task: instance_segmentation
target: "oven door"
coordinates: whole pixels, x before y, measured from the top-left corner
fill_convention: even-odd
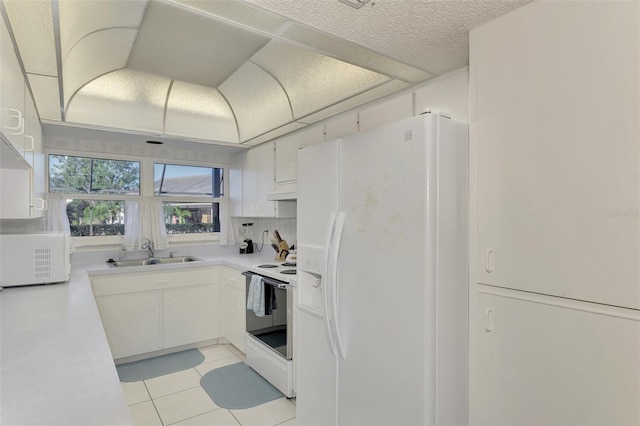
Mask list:
[[[287,283],[267,277],[261,276],[264,287],[265,303],[271,305],[271,313],[267,314],[269,309],[265,306],[265,316],[259,316],[248,306],[246,310],[246,331],[257,339],[264,345],[286,359],[291,360],[293,352],[291,322],[293,305],[292,300],[291,286]],[[250,272],[243,272],[246,278],[247,301],[250,294],[250,283],[253,276],[258,274]],[[270,297],[270,293],[273,293],[273,298]]]

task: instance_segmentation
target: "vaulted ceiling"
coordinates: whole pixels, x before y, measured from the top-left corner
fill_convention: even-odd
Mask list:
[[[3,0],[3,15],[8,19],[41,119],[48,121],[74,123],[90,127],[120,129],[211,143],[256,144],[463,66],[468,62],[468,30],[518,7],[528,1],[415,0],[375,0],[357,10],[335,0]]]

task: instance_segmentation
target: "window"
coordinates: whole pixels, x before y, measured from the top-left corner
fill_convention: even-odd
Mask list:
[[[154,191],[156,196],[201,197],[208,197],[219,198],[223,196],[224,181],[223,180],[223,169],[219,168],[177,165],[159,163],[154,164]]]
[[[126,195],[140,195],[140,163],[135,161],[110,160],[60,155],[49,155],[49,192],[59,192],[69,194],[103,194]]]
[[[155,163],[154,168],[154,192],[156,196],[163,197],[168,200],[163,202],[166,229],[168,234],[196,234],[220,232],[220,203],[216,200],[224,196],[224,189],[223,168],[218,168]],[[202,199],[207,198],[211,201],[206,201]]]
[[[58,153],[48,155],[48,188],[50,193],[60,194],[66,201],[66,209],[72,237],[80,237],[73,243],[77,246],[112,245],[120,243],[125,233],[125,202],[139,200],[143,197],[154,197],[161,201],[165,222],[164,226],[172,242],[216,241],[221,230],[221,214],[224,210],[224,168],[163,163],[145,159],[134,161],[122,159],[92,158]]]
[[[220,232],[219,203],[177,202],[163,202],[166,229],[168,234],[179,234],[202,233]]]
[[[72,237],[99,236],[113,236],[124,235],[124,201],[119,200],[68,199],[66,209]]]

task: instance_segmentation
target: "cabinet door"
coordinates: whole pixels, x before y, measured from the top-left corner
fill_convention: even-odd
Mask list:
[[[218,285],[211,285],[191,287],[165,291],[163,296],[164,302],[164,347],[169,348],[208,340],[220,337],[218,320],[219,314]]]
[[[30,218],[30,198],[31,192],[30,188],[31,180],[31,170],[0,169],[0,218]]]
[[[324,124],[305,128],[292,134],[287,135],[280,138],[275,142],[276,151],[275,156],[275,169],[276,181],[278,184],[295,182],[297,179],[297,150],[303,147],[323,142],[325,137],[324,132]]]
[[[25,122],[24,111],[24,94],[25,86],[24,77],[15,52],[13,44],[8,31],[5,25],[4,20],[0,20],[0,107],[0,129],[4,135],[12,144],[20,155],[24,155],[24,126]]]
[[[640,315],[638,311],[544,296],[523,292],[479,286],[476,318],[472,322],[477,338],[477,357],[472,362],[472,390],[471,425],[640,425],[640,411],[637,406],[640,396]]]
[[[326,122],[325,128],[326,134],[325,140],[328,141],[350,135],[358,132],[358,112],[353,112],[351,113],[332,118]]]
[[[110,348],[114,359],[156,351],[161,349],[161,308],[160,301],[161,295],[158,291],[148,293],[132,293],[95,297]]]
[[[275,187],[274,183],[275,175],[275,159],[274,142],[269,142],[256,147],[257,165],[257,212],[256,216],[261,217],[275,217],[275,202],[267,200],[268,194],[274,191]]]
[[[245,277],[238,271],[231,269],[227,269],[227,282],[223,288],[224,296],[220,298],[221,304],[220,311],[223,316],[221,321],[223,329],[222,335],[226,338],[237,348],[244,353],[245,352],[246,332],[246,292]]]
[[[626,307],[640,308],[639,257],[640,163],[638,157],[639,106],[637,102],[640,78],[637,2],[535,2],[471,32],[471,101],[475,116],[471,134],[477,146],[477,282],[505,287]]]
[[[244,153],[242,168],[242,217],[254,217],[257,215],[258,183],[258,155],[256,149],[258,148],[252,148]]]
[[[267,200],[267,195],[274,190],[274,142],[269,142],[252,148],[246,152],[246,155],[244,160],[242,185],[243,189],[243,217],[273,217],[274,213],[274,203]]]

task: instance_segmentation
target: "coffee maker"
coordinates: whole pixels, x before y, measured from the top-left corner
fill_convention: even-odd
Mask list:
[[[254,253],[254,247],[252,239],[249,237],[251,229],[250,227],[254,224],[252,223],[243,223],[240,231],[240,235],[243,239],[243,241],[240,245],[239,252],[241,254],[249,254]]]

